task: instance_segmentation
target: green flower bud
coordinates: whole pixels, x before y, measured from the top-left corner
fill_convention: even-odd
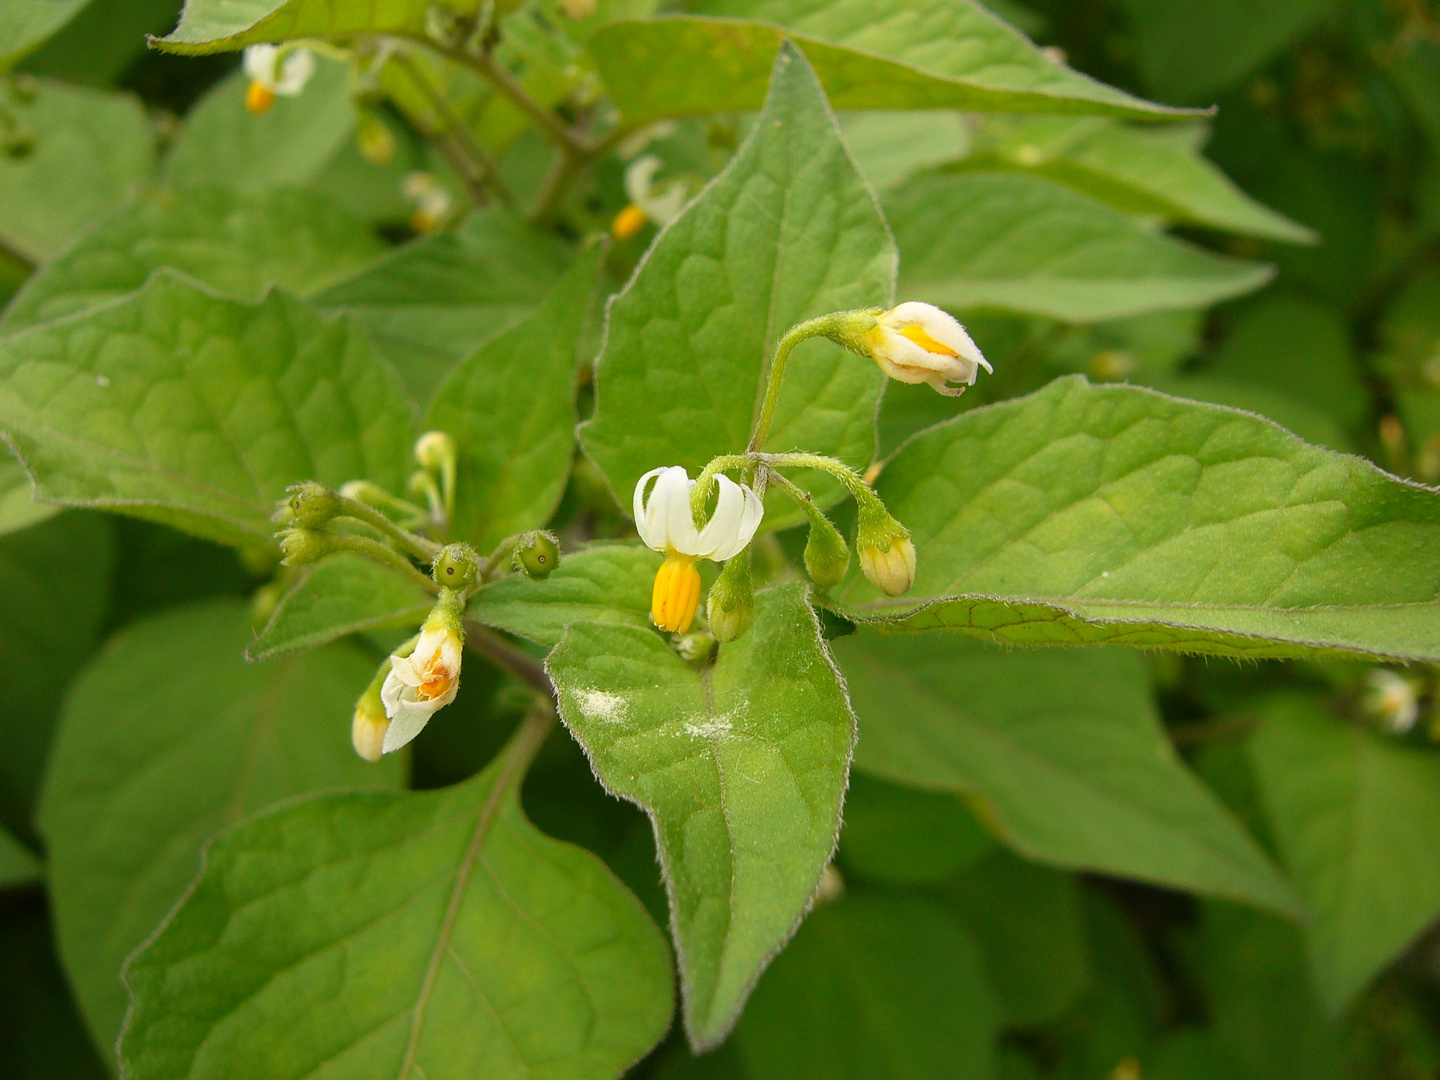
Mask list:
[[[808,573],[814,582],[822,588],[832,588],[842,580],[849,567],[850,555],[848,545],[835,527],[824,515],[817,512],[812,518],[808,541],[804,553],[804,562]]]
[[[478,556],[466,545],[457,543],[448,545],[437,554],[432,567],[432,575],[438,585],[451,590],[462,591],[473,585],[478,575]]]
[[[709,633],[697,631],[679,637],[675,644],[676,651],[684,659],[690,662],[702,662],[707,660],[714,654],[717,643],[715,637]]]
[[[544,580],[558,567],[560,560],[558,537],[547,531],[533,531],[524,535],[517,546],[512,561],[512,568],[535,580]]]
[[[282,556],[282,564],[289,566],[302,566],[315,562],[336,550],[335,541],[327,534],[316,530],[294,527],[283,531],[278,535]]]
[[[333,518],[343,512],[343,504],[339,495],[324,485],[312,480],[289,489],[288,505],[291,515],[287,524],[303,529],[316,529],[325,525]]]
[[[422,468],[443,473],[447,467],[453,469],[458,455],[458,447],[453,437],[443,431],[430,431],[423,434],[417,441],[414,448],[414,454],[418,463]]]
[[[707,616],[712,634],[720,643],[734,641],[744,634],[753,620],[755,607],[751,570],[750,551],[748,547],[726,563],[719,577],[710,590],[707,602]]]
[[[352,744],[358,756],[367,761],[376,762],[382,758],[384,738],[390,726],[390,721],[381,696],[382,687],[391,670],[391,658],[387,656],[369,685],[357,702],[352,721]]]
[[[862,571],[869,581],[888,595],[897,596],[907,592],[913,584],[916,568],[916,553],[907,529],[888,512],[876,496],[859,499],[859,526],[857,536],[857,550]]]

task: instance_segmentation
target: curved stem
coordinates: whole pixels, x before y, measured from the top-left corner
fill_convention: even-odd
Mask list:
[[[870,487],[861,476],[848,466],[836,459],[809,453],[758,454],[761,462],[772,470],[784,467],[817,469],[836,476],[857,501],[877,498]]]
[[[441,550],[441,545],[403,529],[382,512],[358,500],[340,496],[341,509],[339,516],[355,519],[392,540],[420,560],[433,560]]]
[[[752,469],[756,462],[755,456],[748,453],[738,455],[724,455],[717,457],[707,464],[697,478],[691,492],[691,506],[692,516],[699,528],[705,506],[717,475],[731,469]]]
[[[327,535],[334,545],[335,549],[355,552],[401,571],[414,582],[431,593],[438,593],[439,587],[429,575],[424,574],[402,555],[384,544],[366,537],[331,533]]]

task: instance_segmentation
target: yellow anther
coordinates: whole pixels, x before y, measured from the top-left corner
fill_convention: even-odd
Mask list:
[[[638,234],[644,227],[648,220],[644,211],[634,204],[629,204],[618,213],[612,223],[611,230],[613,235],[619,240],[627,240]]]
[[[276,100],[276,94],[268,87],[257,81],[252,81],[248,88],[245,99],[246,108],[253,114],[262,115],[270,109]]]
[[[696,557],[682,554],[671,550],[657,573],[652,594],[652,620],[659,629],[667,632],[684,633],[689,630],[697,610],[701,587],[701,578],[696,565]]]

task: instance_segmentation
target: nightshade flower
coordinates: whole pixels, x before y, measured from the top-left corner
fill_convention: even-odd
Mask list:
[[[677,179],[656,190],[654,178],[664,164],[656,155],[645,155],[632,162],[627,168],[625,176],[625,189],[630,202],[616,217],[612,225],[612,233],[620,240],[628,239],[640,232],[647,221],[652,221],[658,226],[663,227],[675,219],[684,207],[688,193],[686,181]]]
[[[652,620],[661,630],[683,633],[690,629],[698,604],[701,582],[696,563],[700,557],[723,563],[741,552],[751,541],[763,517],[763,503],[748,486],[737,484],[722,475],[717,476],[718,498],[713,515],[702,529],[696,529],[689,498],[694,484],[683,467],[658,468],[643,475],[636,487],[632,506],[639,534],[648,547],[667,555],[657,574],[652,595]]]
[[[390,723],[384,734],[383,753],[390,753],[404,746],[418,735],[435,712],[452,702],[458,691],[463,642],[461,617],[465,603],[460,593],[446,589],[422,627],[413,649],[405,655],[393,654],[380,696]]]
[[[1384,668],[1376,668],[1369,672],[1366,680],[1368,689],[1363,702],[1366,711],[1388,730],[1396,734],[1405,734],[1413,728],[1419,717],[1419,703],[1415,689],[1409,680],[1395,672]]]
[[[975,383],[979,368],[994,371],[960,323],[947,313],[929,303],[907,302],[877,317],[877,325],[857,337],[888,377],[909,384],[927,383],[941,395],[958,396]],[[951,382],[963,384],[957,387],[949,386]]]
[[[315,72],[315,60],[313,54],[303,47],[282,51],[282,47],[274,44],[251,45],[245,50],[243,64],[245,72],[251,80],[246,96],[246,106],[252,113],[262,114],[269,110],[277,96],[298,96]]]

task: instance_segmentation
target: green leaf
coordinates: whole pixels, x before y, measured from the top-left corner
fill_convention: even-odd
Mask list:
[[[245,196],[222,188],[156,191],[115,213],[29,279],[0,319],[0,334],[8,334],[92,307],[141,288],[155,269],[171,266],[227,295],[254,301],[272,284],[305,295],[359,270],[384,250],[377,237],[361,222],[322,195],[287,188]]]
[[[950,628],[1013,644],[1074,644],[1110,641],[1236,656],[1299,656],[1344,652],[1422,659],[1440,659],[1440,492],[1394,478],[1359,459],[1310,446],[1262,418],[1123,385],[1096,386],[1069,376],[1030,396],[975,410],[914,437],[882,471],[876,487],[892,512],[910,528],[918,554],[916,585],[908,597],[887,600],[858,578],[844,592],[847,615],[910,630]]]
[[[1207,132],[1195,124],[1162,127],[1127,125],[1103,118],[1036,117],[1005,121],[991,117],[984,131],[987,138],[973,160],[979,168],[1003,168],[1033,172],[1058,181],[1129,213],[1290,243],[1315,243],[1317,234],[1250,198],[1200,153]]]
[[[7,69],[65,26],[91,0],[0,0],[0,70]]]
[[[638,545],[602,544],[562,556],[560,565],[545,581],[534,581],[521,574],[508,575],[489,586],[471,600],[467,614],[484,624],[524,637],[550,648],[558,644],[571,623],[584,622],[627,626],[643,630],[651,627],[650,615],[653,583],[662,558],[656,553]]]
[[[839,860],[845,872],[890,882],[935,884],[946,880],[983,859],[997,845],[959,798],[951,794],[923,791],[886,782],[864,774],[853,774],[846,800],[844,825],[840,839]]]
[[[1298,910],[1289,888],[1252,839],[1180,761],[1162,732],[1140,660],[1125,651],[1003,652],[957,638],[893,636],[864,631],[833,643],[864,733],[857,750],[856,768],[911,786],[965,794],[979,815],[1005,842],[1029,858],[1067,868],[1091,870],[1252,903],[1288,913]]]
[[[974,139],[971,125],[964,115],[951,111],[866,111],[841,114],[839,118],[844,139],[859,170],[877,191],[889,189],[919,171],[951,162],[969,155]]]
[[[172,25],[176,14],[176,0],[129,0],[125,3],[90,2],[22,63],[24,72],[92,86],[112,86],[120,82],[137,60],[147,51],[147,36],[166,32]]]
[[[1162,118],[1177,114],[1102,84],[1047,57],[1018,32],[971,0],[870,0],[862,5],[835,0],[708,0],[690,7],[700,15],[619,22],[598,31],[588,44],[607,87],[629,122],[696,113],[752,110],[760,106],[772,59],[785,40],[793,41],[809,57],[836,109],[948,109],[1102,114]]]
[[[240,0],[187,0],[177,28],[154,44],[170,52],[197,54],[234,50],[258,42],[281,42],[301,38],[349,38],[359,34],[390,33],[423,35],[426,29],[426,13],[434,4],[427,0]],[[458,11],[473,11],[477,6],[475,0],[445,0],[441,7]]]
[[[954,918],[931,900],[903,895],[863,894],[820,906],[760,982],[735,1037],[749,1080],[897,1080],[922,1077],[952,1080],[990,1080],[996,1015],[976,944]]]
[[[40,821],[49,854],[48,879],[61,953],[92,1033],[101,1047],[114,1045],[127,1004],[119,973],[126,957],[153,931],[198,871],[201,846],[212,834],[258,809],[297,794],[333,787],[400,786],[404,764],[390,758],[377,767],[359,760],[350,745],[349,722],[355,699],[373,675],[373,662],[359,650],[338,646],[268,665],[248,665],[242,655],[252,633],[244,606],[230,599],[174,609],[132,625],[112,640],[77,682],[64,710],[42,798]]]
[[[356,555],[341,554],[324,559],[309,569],[284,596],[265,627],[249,645],[245,653],[251,661],[267,660],[294,650],[314,647],[358,631],[395,626],[419,626],[434,605],[434,597],[395,569]]]
[[[455,362],[535,310],[558,280],[571,256],[565,244],[504,209],[493,209],[471,216],[459,228],[420,239],[315,297],[319,307],[352,311],[371,331],[386,356],[397,366],[417,400],[426,401]]]
[[[943,890],[946,899],[956,908],[978,942],[989,984],[993,988],[1003,1025],[1010,1028],[1035,1027],[1056,1019],[1072,1007],[1088,983],[1090,958],[1075,877],[1038,866],[999,849]]]
[[[58,506],[33,501],[33,485],[21,464],[8,453],[0,453],[0,536],[29,527],[52,516],[60,510]]]
[[[113,524],[102,515],[68,512],[0,537],[0,668],[6,672],[4,693],[0,695],[0,743],[6,750],[0,757],[0,822],[28,843],[34,843],[34,808],[51,743],[54,722],[69,683],[94,647],[110,607],[109,594],[117,555]]]
[[[6,831],[0,827],[0,890],[28,884],[37,881],[40,876],[40,864],[32,854]]]
[[[680,659],[654,630],[580,623],[571,626],[547,662],[564,718],[608,791],[639,804],[651,816],[665,877],[680,968],[687,1035],[698,1050],[715,1045],[727,1034],[759,974],[797,926],[835,846],[855,726],[844,691],[800,586],[791,584],[759,594],[755,622],[744,636],[722,647],[715,666],[700,671]]]
[[[1258,68],[1335,5],[1335,0],[1122,0],[1133,25],[1138,44],[1139,66],[1150,88],[1167,98],[1184,102],[1204,101]]]
[[[227,300],[162,270],[141,292],[92,311],[0,340],[0,423],[34,476],[40,496],[69,504],[97,506],[161,520],[209,538],[242,545],[270,544],[274,527],[268,516],[288,485],[310,478],[335,486],[351,479],[368,478],[394,491],[402,490],[414,423],[396,375],[377,357],[365,331],[348,320],[326,321],[298,299],[272,291],[258,305]]]
[[[605,247],[597,245],[577,261],[531,316],[483,345],[454,368],[437,390],[422,427],[451,433],[460,448],[454,522],[457,535],[487,552],[507,536],[547,524],[566,487],[574,455],[575,397],[578,344],[596,286]]]
[[[1324,706],[1303,698],[1279,698],[1268,707],[1264,723],[1251,742],[1250,753],[1279,854],[1297,882],[1312,917],[1307,934],[1311,962],[1323,1003],[1337,1013],[1440,912],[1440,755],[1435,750],[1403,746],[1325,716]]]
[[[7,905],[7,916],[0,924],[0,968],[6,975],[0,986],[0,1074],[11,1080],[108,1080],[110,1075],[92,1046],[74,1006],[72,997],[52,948],[53,931],[42,904]]]
[[[200,1075],[237,1080],[298,1080],[321,1073],[364,1080],[552,1077],[579,1080],[616,1079],[664,1035],[673,1009],[672,977],[664,939],[643,909],[593,854],[543,836],[524,818],[517,793],[537,730],[530,726],[484,772],[457,787],[420,793],[344,793],[321,796],[272,811],[219,837],[207,851],[205,870],[180,908],[126,970],[134,1001],[121,1048],[126,1077],[136,1080],[177,1080]]]
[[[792,46],[785,46],[776,62],[772,91],[752,133],[726,168],[656,241],[626,289],[611,301],[606,344],[596,366],[596,414],[580,429],[583,447],[605,474],[620,504],[627,507],[640,475],[661,465],[683,465],[694,474],[716,454],[737,452],[746,446],[758,406],[757,387],[777,340],[795,323],[831,311],[891,302],[896,253],[873,195],[850,160],[811,68]],[[826,341],[803,344],[790,363],[769,442],[773,448],[801,447],[864,468],[875,454],[875,411],[884,379],[877,367]],[[832,481],[820,498],[839,497]]]
[[[1259,288],[1273,275],[1269,267],[1218,256],[1155,232],[1122,213],[1044,177],[1015,173],[977,171],[920,176],[886,195],[885,208],[903,256],[902,295],[952,308],[994,308],[1082,323],[1113,319],[1155,310],[1200,307]]]
[[[141,102],[133,96],[36,79],[33,101],[18,101],[11,95],[4,106],[15,122],[28,128],[34,135],[34,149],[23,157],[0,153],[0,241],[24,258],[37,263],[49,259],[98,218],[119,205],[153,174],[155,158],[151,128]]]
[[[316,178],[355,135],[355,108],[350,93],[348,65],[317,55],[315,73],[299,96],[281,97],[263,115],[255,115],[244,106],[249,79],[239,70],[217,84],[192,109],[165,162],[165,177],[172,186],[186,188],[216,185],[250,193],[286,186],[304,186]]]
[[[1201,372],[1200,374],[1154,375],[1137,381],[1152,388],[1177,397],[1249,411],[1274,421],[1309,443],[1344,452],[1354,452],[1354,442],[1335,418],[1285,393],[1253,381],[1232,379]]]

